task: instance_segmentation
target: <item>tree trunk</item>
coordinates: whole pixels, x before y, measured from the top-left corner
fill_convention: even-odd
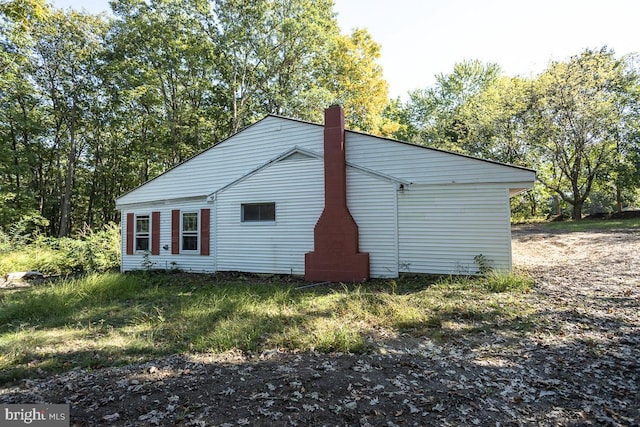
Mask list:
[[[14,132],[13,125],[11,127],[12,142],[13,156],[15,179],[15,196],[14,200],[16,209],[20,210],[21,189],[20,174],[20,166],[17,139]]]
[[[537,202],[533,193],[533,191],[527,193],[527,196],[530,202],[530,214],[533,218],[537,216]]]
[[[559,196],[555,195],[554,194],[554,198],[556,207],[556,212],[557,216],[562,216],[562,211],[561,200]]]
[[[101,168],[101,161],[100,146],[98,143],[96,147],[94,169],[92,174],[90,191],[88,201],[87,211],[86,218],[86,224],[91,228],[93,227],[94,217],[94,206],[96,198],[98,198],[97,193],[96,195],[99,176],[99,172]]]
[[[573,205],[572,219],[575,220],[580,220],[582,219],[582,215],[583,201],[576,201]]]
[[[75,170],[76,147],[75,134],[76,119],[75,102],[72,108],[71,119],[69,128],[70,144],[68,154],[68,162],[65,180],[65,190],[62,198],[61,209],[60,227],[58,234],[59,237],[64,237],[68,236],[70,230],[70,226],[72,186],[74,178]]]
[[[622,203],[621,189],[619,185],[616,185],[616,202],[617,212],[620,213],[621,213],[623,208]]]
[[[96,187],[97,173],[94,169],[94,172],[92,178],[91,186],[88,201],[86,217],[85,221],[88,227],[91,228],[93,227],[94,213],[94,206],[96,195]]]

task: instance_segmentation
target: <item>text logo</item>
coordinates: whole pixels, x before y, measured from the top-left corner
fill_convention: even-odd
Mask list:
[[[70,409],[68,404],[2,404],[0,407],[0,426],[26,426],[49,427],[68,427],[70,424]]]

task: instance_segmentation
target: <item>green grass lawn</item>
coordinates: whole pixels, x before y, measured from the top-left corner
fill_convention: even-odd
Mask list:
[[[523,275],[490,274],[481,278],[415,276],[394,280],[374,280],[361,285],[323,286],[297,289],[303,283],[276,278],[260,281],[254,276],[226,276],[148,273],[131,274],[105,273],[13,290],[0,290],[0,384],[23,378],[40,377],[78,367],[97,368],[147,360],[166,354],[189,352],[221,352],[235,349],[252,352],[275,348],[297,350],[340,351],[363,352],[380,330],[446,339],[456,334],[498,327],[520,328],[528,326],[524,320],[531,309],[523,301],[523,294],[533,283]]]
[[[640,228],[640,218],[631,218],[629,219],[608,219],[598,220],[584,219],[580,221],[573,221],[573,220],[554,222],[547,222],[543,224],[543,228],[554,231],[576,232],[585,231],[600,231],[620,229],[627,229]]]

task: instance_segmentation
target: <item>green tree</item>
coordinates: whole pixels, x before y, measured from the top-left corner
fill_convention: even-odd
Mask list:
[[[527,167],[535,167],[537,163],[531,149],[528,132],[528,122],[531,105],[531,93],[533,81],[517,77],[502,76],[493,81],[464,103],[459,112],[460,121],[465,124],[466,134],[458,143],[465,153],[484,158]],[[542,185],[538,185],[513,200],[512,215],[523,218],[534,217],[548,213],[547,199],[549,195]]]
[[[467,151],[464,146],[468,138],[469,130],[462,110],[467,102],[497,80],[501,72],[500,68],[497,64],[489,63],[485,64],[477,60],[455,63],[453,73],[436,75],[436,85],[432,88],[416,90],[409,93],[410,99],[406,107],[409,112],[410,121],[408,132],[412,135],[415,142],[425,143],[437,147],[463,152]]]
[[[50,129],[47,143],[51,156],[55,161],[55,174],[58,178],[55,188],[62,189],[59,201],[59,221],[58,234],[63,237],[69,234],[72,224],[72,203],[77,164],[90,141],[91,135],[88,125],[88,117],[92,102],[96,99],[97,83],[96,75],[97,59],[102,49],[103,37],[106,26],[102,18],[92,15],[73,12],[54,11],[49,18],[35,29],[37,40],[34,46],[35,71],[34,76],[47,113],[47,118]]]
[[[31,59],[31,50],[34,44],[33,27],[47,19],[49,11],[43,0],[17,0],[0,3],[0,227],[6,227],[17,222],[24,214],[35,214],[36,188],[34,178],[38,139],[43,134],[42,119],[36,87],[30,77],[34,69]]]
[[[343,105],[345,112],[345,123],[352,129],[378,134],[389,134],[395,130],[390,121],[384,119],[383,112],[388,103],[388,83],[384,80],[382,67],[376,62],[380,56],[380,45],[375,42],[366,29],[356,29],[349,35],[336,35],[330,47],[329,59],[325,64],[320,82],[321,86],[330,92],[334,102]]]
[[[459,121],[465,124],[466,133],[460,143],[466,153],[503,162],[531,167],[534,163],[529,155],[529,149],[526,123],[530,105],[531,81],[516,77],[508,77],[504,76],[496,79],[466,101],[459,109]]]
[[[581,219],[583,206],[591,193],[595,180],[607,172],[615,157],[620,139],[620,123],[628,120],[629,109],[620,107],[627,93],[629,82],[628,71],[624,60],[616,59],[613,52],[604,48],[598,51],[587,50],[565,62],[553,63],[537,80],[534,88],[531,114],[529,118],[530,138],[539,162],[539,180],[565,202],[572,206],[572,217],[576,220]]]
[[[410,120],[408,110],[404,106],[402,100],[399,98],[389,100],[382,113],[382,118],[383,122],[381,135],[397,139],[403,141],[410,141],[414,140],[414,135],[411,133],[413,129],[410,125]]]
[[[616,142],[616,148],[608,176],[604,178],[613,183],[616,211],[621,212],[625,202],[630,203],[634,202],[640,186],[640,58],[636,55],[628,55],[619,60],[623,62],[625,71],[620,83],[619,94],[613,107],[620,118],[613,130]]]
[[[83,223],[96,227],[117,219],[113,199],[269,113],[321,122],[323,108],[339,100],[345,107],[349,127],[386,135],[399,130],[395,120],[398,104],[387,104],[387,86],[377,61],[380,48],[365,30],[357,30],[349,35],[340,35],[331,0],[259,0],[251,3],[241,0],[113,0],[114,18],[52,9],[41,0],[13,0],[0,3],[0,227],[36,213],[48,220],[51,234],[67,235],[83,228]]]
[[[219,87],[224,96],[231,115],[231,132],[235,133],[242,127],[269,113],[285,115],[306,119],[319,119],[329,100],[329,92],[318,83],[321,75],[318,71],[327,60],[329,43],[340,34],[332,12],[333,0],[261,0],[250,2],[239,0],[225,0],[214,3],[212,11],[217,44],[222,58],[219,69]]]
[[[110,49],[107,65],[116,73],[112,83],[114,89],[122,92],[116,99],[134,112],[130,126],[135,142],[140,145],[140,151],[162,170],[175,165],[206,147],[213,138],[227,134],[216,131],[224,122],[221,112],[213,107],[217,102],[213,88],[215,67],[219,65],[215,50],[205,29],[205,22],[209,7],[208,2],[203,0],[191,0],[179,2],[171,0],[153,0],[148,2],[137,0],[117,0],[111,3],[116,17],[108,37]],[[146,178],[159,172],[150,165],[144,164],[142,175]]]

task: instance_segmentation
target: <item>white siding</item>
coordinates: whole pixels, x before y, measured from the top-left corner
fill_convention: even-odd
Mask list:
[[[129,204],[163,200],[179,197],[189,197],[207,195],[234,181],[293,147],[297,146],[323,155],[323,126],[270,116],[264,119],[140,187],[120,197],[117,201],[117,206],[124,207]],[[503,182],[514,188],[530,188],[535,177],[534,172],[413,145],[347,131],[346,138],[347,160],[352,163],[381,173],[414,183],[454,183]]]
[[[323,207],[323,160],[299,155],[258,168],[295,147],[323,156],[323,126],[270,116],[118,199],[117,206],[122,210],[124,255],[126,243],[126,214],[160,212],[161,254],[150,258],[156,268],[178,268],[191,271],[237,270],[241,271],[304,274],[304,253],[313,251],[313,229]],[[399,271],[434,273],[463,273],[475,271],[474,256],[482,254],[498,268],[511,268],[508,189],[530,188],[535,178],[534,171],[503,165],[352,132],[346,132],[347,161],[351,164],[393,178],[413,183],[405,191],[397,192],[394,183],[383,177],[348,167],[348,201],[351,212],[359,227],[360,251],[370,253],[371,277],[395,277]],[[162,246],[171,246],[171,209],[211,209],[210,256],[172,254]],[[276,222],[271,224],[241,223],[240,204],[252,202],[276,202]],[[141,269],[144,256],[123,255],[122,270]],[[214,203],[207,203],[204,197],[221,189]]]
[[[190,197],[210,194],[244,175],[295,146],[318,152],[321,156],[323,152],[323,127],[306,123],[270,116],[259,122],[150,181],[144,185],[120,197],[116,202],[120,206],[135,203],[163,200],[178,197]]]
[[[324,205],[323,180],[324,166],[321,160],[311,158],[305,159],[293,158],[278,162],[241,181],[216,195],[217,223],[216,221],[217,234],[216,245],[218,270],[223,271],[237,271],[304,275],[304,254],[313,250],[313,229]],[[241,203],[276,202],[276,222],[241,222]]]
[[[216,195],[217,221],[217,237],[216,247],[218,269],[222,271],[266,272],[304,275],[304,254],[313,250],[313,230],[323,208],[324,200],[324,166],[322,161],[317,159],[292,158],[272,165]],[[348,202],[351,213],[359,227],[360,251],[370,253],[370,273],[372,277],[397,277],[397,252],[395,210],[395,184],[348,167]],[[276,202],[276,222],[240,222],[241,203]]]
[[[347,188],[348,206],[352,216],[358,225],[359,235],[359,252],[369,252],[371,277],[397,277],[398,273],[397,246],[396,195],[396,184],[356,170],[352,168],[347,168]]]
[[[480,183],[504,183],[512,187],[530,188],[535,178],[535,172],[464,156],[399,142],[351,132],[346,132],[346,140],[347,160],[353,163],[381,173],[414,183],[423,184]]]
[[[215,241],[213,206],[203,201],[186,203],[178,205],[158,205],[154,207],[148,207],[123,211],[121,227],[122,233],[122,252],[121,270],[126,271],[143,269],[144,254],[140,253],[126,255],[126,217],[129,212],[139,215],[151,215],[152,210],[160,212],[160,255],[149,255],[149,260],[155,264],[150,268],[159,269],[168,269],[177,268],[184,271],[203,272],[212,272],[216,271],[213,241]],[[194,253],[171,254],[171,212],[174,208],[185,211],[198,211],[202,209],[211,209],[210,231],[210,256],[204,256]]]
[[[399,263],[401,272],[448,274],[464,274],[477,272],[477,265],[474,261],[474,257],[481,254],[497,269],[511,269],[510,231],[508,190],[504,186],[494,185],[411,185],[409,189],[399,193]]]

